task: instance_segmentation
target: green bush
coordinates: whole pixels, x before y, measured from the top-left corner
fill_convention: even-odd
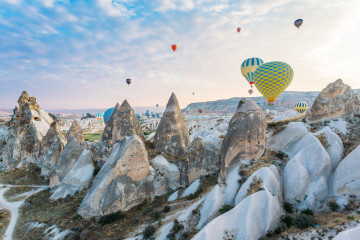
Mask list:
[[[282,231],[281,227],[277,227],[273,232],[276,236],[277,235],[281,233]]]
[[[305,209],[300,212],[303,214],[309,215],[313,216],[314,214],[312,210],[310,209]]]
[[[102,216],[101,218],[100,216],[99,223],[103,225],[104,225],[115,222],[115,221],[125,218],[125,214],[120,211],[118,211],[118,212]]]
[[[287,156],[284,152],[281,151],[277,153],[276,156],[278,158],[282,160]]]
[[[183,223],[182,225],[177,219],[175,219],[173,225],[173,226],[169,234],[167,235],[167,239],[172,240],[176,240],[176,236],[180,231],[184,229]]]
[[[229,211],[233,208],[233,206],[225,204],[225,205],[222,206],[219,210],[220,213],[223,214]]]
[[[347,219],[351,221],[355,220],[355,217],[353,216],[347,216]]]
[[[154,212],[151,214],[151,216],[154,220],[158,220],[161,216],[161,213],[158,211]]]
[[[304,229],[308,227],[313,226],[317,223],[316,222],[313,216],[304,214],[299,214],[294,218],[293,222],[294,226],[295,226],[300,229]]]
[[[156,230],[154,226],[153,225],[149,225],[144,229],[143,234],[144,238],[147,239],[151,237],[155,232]]]
[[[102,168],[95,168],[93,172],[93,176],[96,176],[100,170]]]
[[[291,216],[287,215],[280,220],[289,228],[293,225],[293,218]]]
[[[288,213],[293,213],[293,205],[291,203],[285,202],[284,202],[283,206],[284,210]]]
[[[147,207],[143,212],[144,215],[146,215],[153,211],[154,210],[150,207]]]
[[[170,212],[170,206],[165,206],[163,210],[164,213],[166,213]]]
[[[80,218],[80,215],[79,214],[75,214],[72,216],[72,220],[75,221]]]
[[[197,209],[193,209],[192,212],[193,215],[197,214],[199,210]]]
[[[195,193],[191,194],[186,197],[187,200],[192,200],[198,198],[200,194],[202,191],[202,190],[200,187]]]
[[[336,200],[330,200],[328,203],[328,205],[332,211],[336,211],[341,207],[337,204]]]

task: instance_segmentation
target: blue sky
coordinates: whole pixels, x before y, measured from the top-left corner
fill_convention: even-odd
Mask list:
[[[27,90],[31,96],[36,96],[41,106],[46,109],[106,108],[126,99],[134,106],[165,105],[172,92],[176,93],[182,107],[192,102],[213,100],[247,95],[248,85],[240,72],[240,65],[247,57],[259,57],[266,61],[283,61],[291,65],[295,73],[293,81],[288,90],[299,91],[321,90],[329,83],[339,78],[354,88],[360,88],[359,64],[360,40],[360,1],[356,0],[254,0],[216,0],[156,0],[150,1],[120,0],[1,0],[0,5],[0,107],[13,108],[22,90]],[[305,20],[299,31],[293,23],[298,17]],[[175,54],[170,48],[173,43],[179,45]],[[125,82],[125,78],[131,78],[134,82],[128,87]],[[239,35],[235,30],[239,25],[243,29]],[[256,90],[252,96],[261,95]]]

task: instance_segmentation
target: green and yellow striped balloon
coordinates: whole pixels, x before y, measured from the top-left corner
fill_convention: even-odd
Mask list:
[[[308,104],[305,102],[304,101],[297,103],[295,106],[295,110],[300,113],[302,113],[306,111],[308,107]]]
[[[257,68],[254,74],[254,83],[259,92],[266,98],[269,103],[273,103],[282,93],[290,84],[293,78],[294,73],[292,68],[288,64],[277,61],[266,63]]]

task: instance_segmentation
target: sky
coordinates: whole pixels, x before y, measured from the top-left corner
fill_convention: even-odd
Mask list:
[[[133,106],[143,106],[166,105],[171,93],[175,92],[182,108],[190,103],[237,97],[248,96],[249,85],[240,73],[240,64],[249,57],[260,57],[264,62],[279,61],[288,63],[294,69],[294,77],[288,91],[319,91],[335,80],[340,78],[353,88],[360,88],[359,64],[360,60],[360,0],[354,0],[209,0],[153,0],[149,1],[129,0],[0,0],[0,108],[13,108],[23,89],[36,98],[43,109],[74,109],[111,107],[125,99]],[[293,22],[300,17],[305,21],[299,30]],[[178,48],[176,52],[171,51],[171,44],[177,44]],[[124,81],[129,77],[133,80],[129,87]],[[261,96],[256,89],[252,96]],[[241,33],[237,33],[236,27],[242,27]]]

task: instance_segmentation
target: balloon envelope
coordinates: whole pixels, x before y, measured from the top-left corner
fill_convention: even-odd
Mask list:
[[[254,83],[259,92],[266,98],[269,103],[273,103],[282,93],[290,84],[293,78],[294,73],[292,68],[288,64],[277,61],[273,61],[275,62],[270,62],[262,65],[255,71],[254,76]]]
[[[237,29],[238,34],[239,32],[240,34],[241,29],[239,26]]]
[[[306,111],[308,107],[308,104],[306,102],[302,101],[298,103],[295,105],[295,110],[300,113],[302,113]]]
[[[299,27],[303,24],[303,20],[301,19],[297,19],[294,23],[294,24],[299,30]]]
[[[145,114],[148,118],[150,115],[150,114],[149,110],[146,110]]]
[[[114,107],[107,109],[104,114],[103,117],[105,124],[107,125],[114,110]]]
[[[130,79],[126,79],[126,82],[129,86],[131,84],[132,80]]]
[[[264,61],[259,58],[253,57],[255,58],[250,58],[245,60],[241,65],[240,69],[242,74],[245,78],[250,84],[251,86],[254,82],[253,80],[254,76],[254,73],[258,67],[262,65]]]
[[[199,109],[198,112],[201,114],[203,111],[203,109]]]
[[[138,113],[134,115],[138,118],[136,119],[139,119],[141,118],[141,114]]]
[[[174,43],[171,47],[174,52],[177,50],[177,45],[175,44]]]
[[[103,117],[104,113],[100,112],[101,113],[97,113],[95,116],[98,122],[101,124],[104,122]]]
[[[250,95],[253,93],[253,89],[249,89],[248,92]]]

